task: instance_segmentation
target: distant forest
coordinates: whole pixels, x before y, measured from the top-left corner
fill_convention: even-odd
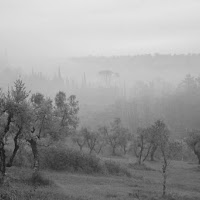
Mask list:
[[[0,87],[5,91],[17,78],[21,77],[26,84],[28,90],[35,92],[41,92],[49,96],[53,97],[58,90],[63,91],[69,94],[75,94],[80,103],[80,111],[81,125],[95,127],[99,125],[108,123],[116,117],[120,117],[122,121],[132,132],[136,131],[138,127],[145,127],[152,123],[159,118],[164,120],[170,128],[175,138],[183,138],[188,130],[193,129],[200,129],[200,78],[199,74],[200,55],[195,54],[185,55],[163,55],[158,54],[154,55],[126,56],[104,57],[92,57],[94,56],[65,59],[58,65],[54,67],[56,73],[50,78],[44,73],[41,65],[41,72],[33,70],[28,74],[23,72],[23,68],[13,68],[5,58],[1,58],[0,63]],[[73,73],[73,77],[69,76]]]

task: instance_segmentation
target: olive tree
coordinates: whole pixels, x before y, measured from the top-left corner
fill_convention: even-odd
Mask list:
[[[14,85],[6,94],[1,91],[0,98],[0,117],[1,121],[0,126],[0,167],[1,179],[3,182],[3,177],[5,176],[6,168],[11,166],[14,158],[19,148],[18,139],[22,137],[22,135],[29,126],[29,122],[30,120],[28,112],[28,107],[27,99],[29,95],[30,92],[26,91],[25,85],[22,81],[22,80],[19,79],[15,81]],[[14,149],[12,154],[6,166],[5,145],[6,139],[8,136],[12,135],[14,139]]]

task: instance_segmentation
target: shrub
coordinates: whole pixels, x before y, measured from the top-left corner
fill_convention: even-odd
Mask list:
[[[102,166],[99,158],[96,157],[96,156],[85,154],[81,152],[75,150],[69,149],[59,148],[53,147],[51,148],[42,150],[41,159],[41,166],[42,168],[47,169],[59,171],[82,172],[87,173],[100,173],[102,170]]]
[[[131,176],[131,174],[128,170],[117,163],[112,161],[106,161],[104,162],[100,160],[97,156],[84,153],[76,150],[61,148],[51,147],[53,148],[44,149],[40,152],[42,152],[41,157],[41,168],[46,169],[58,171],[62,171],[77,172],[91,174],[104,174],[117,175],[117,176],[121,175],[125,175],[129,177]]]
[[[120,164],[113,161],[105,161],[105,167],[108,173],[112,175],[124,175],[128,177],[131,177],[131,173],[124,167],[123,168]]]

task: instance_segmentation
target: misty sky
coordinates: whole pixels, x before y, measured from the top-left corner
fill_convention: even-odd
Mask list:
[[[200,0],[0,0],[0,51],[1,55],[6,49],[10,57],[34,57],[53,56],[58,57],[96,55],[127,55],[149,53],[200,53]]]

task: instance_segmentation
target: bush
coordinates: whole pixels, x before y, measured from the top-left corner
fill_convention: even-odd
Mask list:
[[[42,150],[41,159],[41,167],[44,169],[48,169],[58,171],[80,172],[89,173],[98,173],[102,172],[102,166],[100,160],[100,159],[95,156],[82,153],[76,150],[52,147],[52,148]]]
[[[124,167],[123,167],[119,164],[113,161],[105,161],[105,167],[108,173],[112,175],[126,175],[127,177],[131,177],[131,173]]]
[[[100,160],[97,156],[84,153],[76,150],[60,148],[52,147],[53,148],[44,149],[42,150],[40,164],[41,164],[41,168],[46,169],[58,171],[62,171],[77,172],[91,174],[104,174],[117,175],[117,176],[121,175],[125,175],[129,177],[131,176],[130,172],[119,164],[115,162],[111,161],[106,161],[104,162]]]

